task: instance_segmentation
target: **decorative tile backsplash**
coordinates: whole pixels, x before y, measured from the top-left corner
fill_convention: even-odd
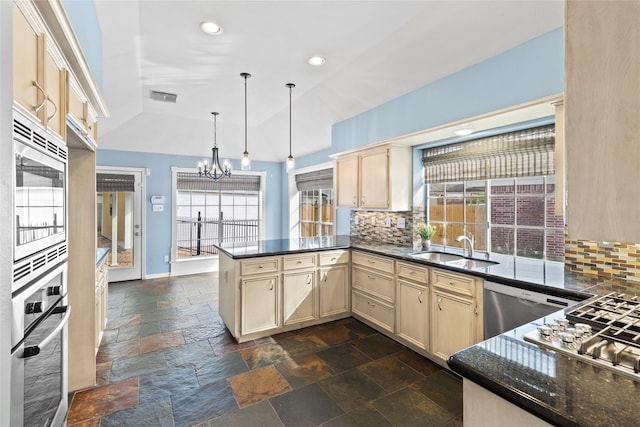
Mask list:
[[[414,229],[416,223],[424,221],[425,217],[424,207],[417,207],[410,211],[396,212],[351,210],[350,227],[350,235],[364,240],[375,241],[382,243],[386,243],[415,246],[420,244],[420,240]],[[404,220],[405,223],[404,228],[398,228],[398,222]],[[390,221],[390,227],[387,227],[387,220]]]
[[[565,268],[573,272],[597,276],[608,279],[621,279],[640,283],[640,244],[633,243],[605,242],[571,239],[567,237],[565,241]]]

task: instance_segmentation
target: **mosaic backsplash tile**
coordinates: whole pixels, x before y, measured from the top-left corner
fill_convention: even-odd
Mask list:
[[[608,279],[621,279],[640,283],[640,244],[632,243],[608,242],[602,242],[565,238],[565,268],[573,272],[597,276]]]
[[[415,247],[420,245],[420,240],[414,229],[416,223],[424,221],[425,217],[425,212],[423,207],[417,207],[410,211],[396,212],[351,210],[350,227],[350,235],[368,241],[377,241],[383,243],[387,243],[403,245],[411,245]],[[406,228],[402,229],[397,227],[399,219],[404,219]],[[390,228],[386,224],[386,220],[390,220]]]

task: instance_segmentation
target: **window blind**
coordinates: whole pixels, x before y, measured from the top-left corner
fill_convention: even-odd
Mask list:
[[[555,131],[555,125],[547,125],[538,127],[438,147],[423,149],[422,154],[422,161],[424,168],[424,178],[426,183],[431,183],[531,176],[551,175],[555,173],[554,157]]]
[[[96,173],[96,192],[135,192],[135,178],[133,175],[117,174],[112,174]]]
[[[298,174],[295,177],[296,184],[298,191],[310,190],[331,189],[333,188],[333,168],[329,168],[306,173]]]
[[[223,178],[217,181],[211,179],[204,176],[200,176],[197,172],[177,172],[177,190],[184,190],[211,191],[260,191],[260,175],[246,175],[238,174]]]

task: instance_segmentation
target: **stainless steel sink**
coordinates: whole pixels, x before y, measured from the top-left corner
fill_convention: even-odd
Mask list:
[[[470,259],[462,258],[463,259],[454,260],[446,262],[447,266],[448,265],[465,268],[483,268],[499,264],[498,262],[485,260],[474,259]]]
[[[458,260],[464,260],[463,256],[455,254],[440,252],[434,252],[428,251],[426,252],[419,252],[410,254],[412,257],[431,261],[443,263],[447,263]]]

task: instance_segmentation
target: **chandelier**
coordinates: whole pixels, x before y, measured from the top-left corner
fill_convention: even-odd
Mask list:
[[[221,166],[219,156],[216,138],[217,118],[218,112],[214,112],[210,113],[214,116],[214,144],[212,148],[212,156],[210,164],[207,159],[205,159],[197,164],[199,176],[205,176],[215,181],[217,181],[222,178],[231,176],[231,163],[226,159]]]

